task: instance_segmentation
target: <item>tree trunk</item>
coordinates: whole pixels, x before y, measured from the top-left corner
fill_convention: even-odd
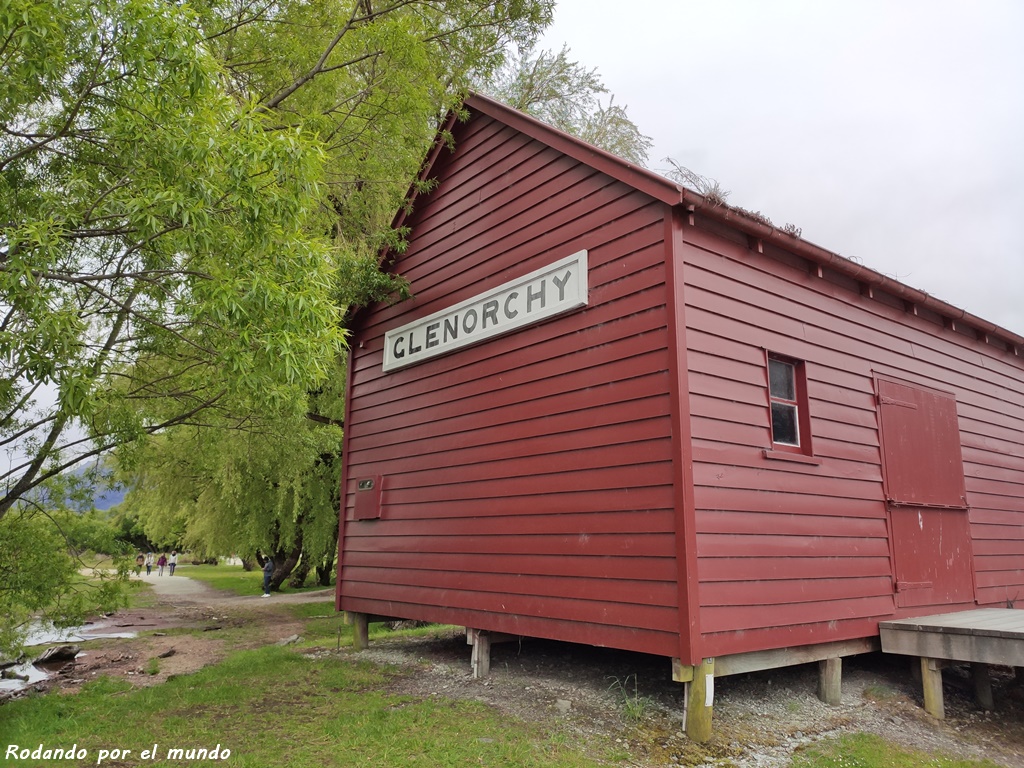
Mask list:
[[[298,589],[303,587],[310,570],[309,560],[307,556],[303,553],[298,564],[292,573],[288,583],[290,588]]]
[[[317,582],[319,586],[327,587],[331,585],[331,579],[334,567],[335,555],[335,551],[333,548],[324,559],[322,564],[316,567],[316,572]]]
[[[317,584],[326,588],[331,585],[331,580],[338,548],[338,528],[334,526],[333,533],[330,547],[327,549],[327,553],[316,567]],[[340,485],[335,492],[335,500],[340,504]]]
[[[291,573],[299,561],[302,553],[302,537],[300,533],[295,544],[291,550],[276,549],[273,556],[274,566],[270,587],[271,591],[279,591],[282,584]]]

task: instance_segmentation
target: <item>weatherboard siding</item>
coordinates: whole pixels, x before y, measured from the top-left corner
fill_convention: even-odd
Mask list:
[[[1024,597],[1024,458],[1024,387],[1019,364],[1003,352],[883,301],[864,297],[837,278],[820,277],[805,265],[753,252],[743,244],[690,228],[685,253],[687,335],[700,581],[701,626],[708,653],[714,655],[874,635],[878,618],[901,613],[895,606],[874,380],[879,373],[956,395],[976,574],[976,598],[983,604],[998,604]],[[815,465],[773,460],[762,453],[771,446],[765,370],[765,350],[805,360]]]
[[[350,354],[338,602],[343,609],[677,656],[712,656],[875,636],[879,620],[926,610],[899,607],[890,514],[886,503],[877,387],[880,378],[952,394],[956,401],[974,572],[969,595],[986,606],[1024,601],[1024,379],[1019,352],[936,314],[942,305],[917,306],[732,228],[730,213],[704,215],[672,198],[678,191],[588,151],[574,153],[569,139],[484,106],[469,122],[454,124],[455,152],[443,149],[430,170],[437,188],[418,197],[407,219],[409,247],[393,265],[411,284],[414,300],[369,308],[356,317]],[[588,306],[389,373],[382,371],[384,333],[456,306],[582,250],[588,252]],[[771,448],[765,362],[768,351],[805,361],[814,462],[787,461],[764,451]],[[355,519],[358,481],[382,476],[380,519]],[[797,244],[807,258],[823,258],[812,246]],[[698,605],[686,606],[696,582]],[[697,561],[681,559],[694,546]]]
[[[440,182],[431,194],[419,197],[410,219],[410,248],[395,261],[395,270],[409,280],[415,300],[371,309],[359,317],[352,353],[346,456],[341,605],[345,609],[672,655],[678,654],[678,623],[664,266],[664,208],[643,195],[483,116],[455,127],[456,155],[444,151],[433,172]],[[386,374],[381,369],[385,331],[451,306],[583,249],[589,252],[589,304],[585,309]],[[353,520],[356,479],[383,475],[381,517],[377,520]]]

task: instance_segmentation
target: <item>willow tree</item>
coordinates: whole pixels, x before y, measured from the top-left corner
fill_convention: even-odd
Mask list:
[[[557,53],[550,50],[537,51],[528,45],[509,55],[501,67],[488,77],[480,79],[479,88],[514,108],[527,113],[555,127],[641,166],[646,165],[652,142],[628,116],[627,108],[617,104],[600,77],[596,68],[590,68],[570,58],[570,50],[566,45]]]
[[[146,0],[0,0],[0,380],[0,525],[7,543],[29,539],[10,514],[56,502],[39,487],[79,463],[118,447],[128,467],[148,454],[148,440],[181,441],[188,431],[250,428],[254,419],[285,425],[299,413],[318,429],[333,429],[314,401],[335,372],[344,353],[343,310],[350,301],[388,296],[402,286],[375,268],[379,245],[401,237],[387,226],[434,133],[437,117],[457,103],[472,72],[493,68],[507,43],[529,41],[550,18],[551,0],[202,0],[188,4]]]
[[[389,226],[434,135],[439,120],[467,78],[519,106],[552,120],[554,106],[561,105],[560,127],[635,159],[646,154],[648,142],[617,106],[603,107],[596,95],[606,93],[595,74],[568,60],[566,50],[556,57],[513,57],[496,72],[506,49],[517,46],[527,51],[545,8],[510,5],[409,3],[388,6],[369,23],[370,6],[359,2],[339,35],[315,21],[325,17],[326,6],[286,6],[275,10],[275,24],[264,29],[253,14],[208,12],[206,24],[226,26],[211,42],[226,63],[230,89],[260,104],[283,127],[301,126],[323,138],[327,156],[325,218],[334,238],[351,256],[340,264],[339,307],[385,298],[396,289],[395,283],[376,269],[376,255],[383,244],[402,246]],[[135,488],[128,501],[152,540],[179,543],[207,553],[272,553],[277,566],[273,582],[278,586],[301,555],[300,567],[319,567],[321,578],[332,561],[335,541],[343,405],[337,392],[344,376],[340,367],[329,385],[312,389],[308,403],[291,413],[256,411],[229,395],[203,416],[202,426],[184,425],[171,430],[136,454],[132,445],[120,450],[122,461],[131,471]],[[266,51],[287,50],[293,60],[286,69]],[[545,75],[527,79],[510,74],[525,69]],[[513,23],[509,14],[529,13]],[[500,24],[495,11],[507,14]]]
[[[342,436],[341,426],[310,421],[307,414],[297,410],[289,414],[279,413],[270,418],[257,416],[232,424],[176,427],[144,443],[133,479],[133,488],[125,505],[140,521],[148,539],[159,542],[173,542],[203,556],[234,553],[250,559],[256,553],[272,557],[276,565],[272,583],[275,590],[302,559],[305,568],[316,569],[322,584],[329,578],[337,549],[338,484]],[[332,412],[327,403],[317,404],[317,416],[322,419]],[[342,403],[325,391],[317,399],[334,399],[337,411]]]
[[[341,297],[393,289],[375,269],[371,256],[391,233],[386,224],[420,161],[438,115],[456,102],[470,72],[491,68],[510,39],[529,39],[549,19],[549,0],[395,0],[391,3],[215,0],[185,6],[149,0],[0,0],[0,60],[5,88],[0,98],[0,365],[0,443],[12,458],[1,471],[0,516],[41,482],[87,456],[194,419],[229,396],[253,410],[277,409],[321,385],[342,350]]]
[[[316,214],[324,185],[323,143],[295,127],[268,131],[265,115],[224,91],[222,69],[207,51],[195,19],[184,8],[149,0],[118,2],[0,0],[0,17],[8,33],[2,49],[5,88],[0,99],[0,357],[0,441],[10,457],[1,470],[0,518],[47,478],[110,447],[189,420],[230,393],[270,405],[323,379],[342,342],[333,290],[334,246],[316,233]],[[135,406],[160,400],[157,419]]]

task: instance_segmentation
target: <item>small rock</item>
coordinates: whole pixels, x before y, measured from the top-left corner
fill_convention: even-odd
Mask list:
[[[285,646],[301,642],[302,637],[296,634],[290,636],[280,640],[275,643],[276,646]]]
[[[568,700],[562,699],[556,699],[555,703],[555,707],[558,712],[562,714],[566,714],[571,710],[572,706],[572,702]]]
[[[176,653],[175,648],[171,648],[166,651],[162,653],[158,654],[157,658],[168,658]]]

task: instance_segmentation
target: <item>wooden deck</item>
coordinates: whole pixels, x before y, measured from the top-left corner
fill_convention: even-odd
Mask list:
[[[968,662],[972,665],[979,704],[986,709],[992,709],[991,687],[988,676],[988,665],[1024,667],[1024,610],[987,608],[952,613],[880,622],[879,627],[883,652],[920,657],[926,711],[940,719],[945,715],[942,697],[941,668],[951,662]]]

